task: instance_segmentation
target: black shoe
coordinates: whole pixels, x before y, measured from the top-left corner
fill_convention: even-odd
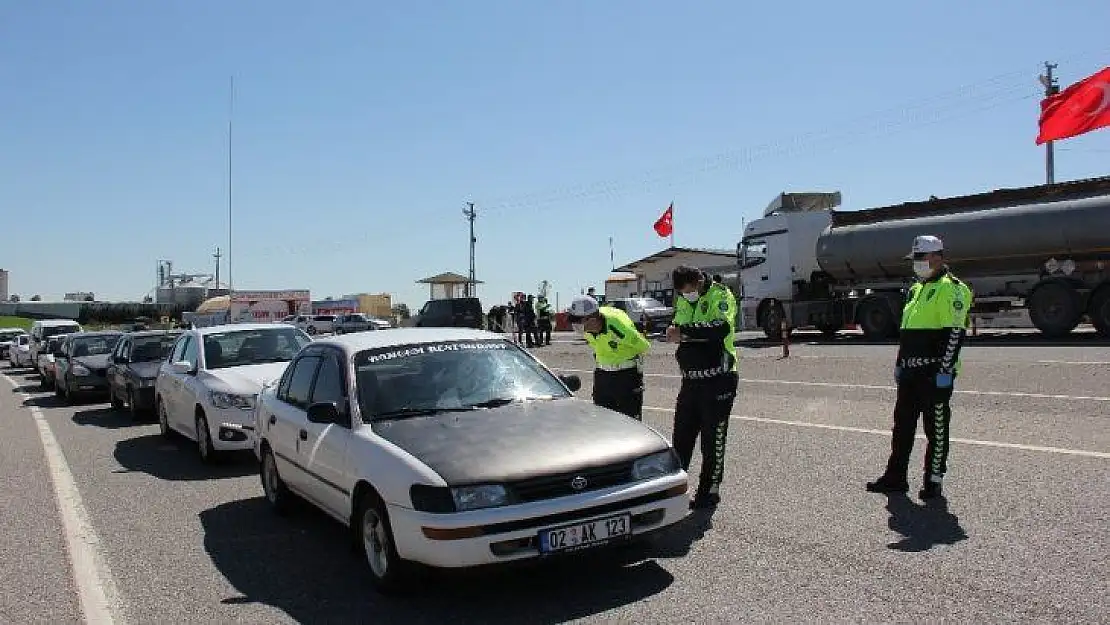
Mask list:
[[[719,494],[713,493],[711,494],[698,494],[690,503],[690,509],[708,509],[717,507],[720,502],[720,498]]]
[[[933,499],[942,496],[942,484],[934,482],[926,481],[925,483],[919,492],[919,497],[922,499]]]
[[[875,493],[908,493],[909,487],[907,482],[894,479],[884,476],[876,480],[866,484],[866,490]]]

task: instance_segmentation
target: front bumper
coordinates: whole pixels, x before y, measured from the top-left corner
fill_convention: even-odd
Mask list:
[[[244,410],[236,408],[223,408],[206,407],[205,412],[207,416],[213,448],[218,451],[254,450],[255,432],[253,410]]]
[[[109,390],[109,386],[107,378],[96,374],[85,376],[72,376],[72,381],[68,386],[71,391],[86,394],[107,394]]]
[[[559,555],[546,556],[539,551],[539,531],[578,522],[605,518],[624,513],[632,514],[631,536],[592,546],[586,550],[622,543],[645,534],[652,533],[681,521],[689,514],[688,477],[684,471],[641,483],[623,485],[589,493],[506,507],[451,514],[437,514],[421,512],[393,504],[388,507],[396,546],[400,557],[437,568],[461,568],[513,562]]]

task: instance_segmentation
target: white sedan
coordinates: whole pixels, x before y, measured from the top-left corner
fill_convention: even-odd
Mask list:
[[[167,438],[179,434],[197,443],[201,458],[206,462],[216,459],[222,452],[254,449],[254,400],[265,384],[279,378],[295,354],[311,341],[311,337],[299,329],[283,324],[246,323],[214,326],[185,331],[176,341],[167,360],[161,366],[155,384],[155,404],[162,434]]]
[[[276,385],[261,392],[256,409],[256,448],[265,495],[273,507],[283,512],[293,496],[307,501],[351,528],[367,559],[375,587],[387,592],[406,585],[415,563],[436,567],[457,568],[527,559],[624,542],[670,526],[688,515],[687,477],[667,439],[639,421],[572,396],[581,385],[577,376],[557,377],[529,353],[499,335],[474,329],[388,329],[316,340],[299,353]]]
[[[21,334],[12,338],[8,351],[9,365],[13,368],[31,367],[33,364],[30,348],[30,337],[26,334]]]

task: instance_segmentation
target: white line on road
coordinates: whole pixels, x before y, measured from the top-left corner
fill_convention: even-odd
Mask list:
[[[1102,396],[1081,396],[1057,394],[1050,394],[1004,391],[965,390],[957,389],[953,393],[970,395],[1046,399],[1094,401],[1101,402],[1110,402],[1110,397]],[[895,391],[896,387],[892,386],[818,382],[787,380],[755,379],[739,378],[744,383],[794,385],[833,388]],[[645,377],[654,377],[672,379],[681,379],[681,375],[644,373]],[[558,371],[574,373],[592,373],[592,370],[567,369],[554,367]]]
[[[958,438],[950,438],[950,442],[972,445],[1032,451],[1106,459],[1110,459],[1110,453],[1085,450],[1081,450],[990,441]],[[762,423],[849,432],[888,436],[892,435],[889,430],[883,430],[807,422],[775,419],[732,414],[731,419]],[[673,413],[675,409],[662,407],[644,406],[644,410]],[[919,434],[915,437],[920,440],[926,440],[924,435]]]
[[[123,623],[120,596],[104,555],[100,541],[93,527],[72,473],[61,448],[41,410],[35,406],[30,406],[29,410],[34,419],[44,450],[55,493],[57,505],[62,521],[73,574],[86,624],[111,625]],[[0,374],[13,388],[19,388],[19,384],[7,375]],[[26,393],[19,393],[22,400],[29,400],[32,396]]]

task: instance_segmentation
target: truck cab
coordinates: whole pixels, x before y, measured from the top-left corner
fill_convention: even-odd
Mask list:
[[[786,318],[792,328],[796,324],[795,300],[809,299],[814,288],[820,288],[820,280],[814,278],[823,272],[817,262],[815,250],[819,236],[830,225],[830,210],[840,204],[840,192],[830,193],[782,193],[764,209],[763,216],[747,225],[737,249],[740,289],[739,305],[744,330],[763,330],[767,336],[779,337],[781,321]],[[837,320],[824,325],[838,329],[844,324]]]

